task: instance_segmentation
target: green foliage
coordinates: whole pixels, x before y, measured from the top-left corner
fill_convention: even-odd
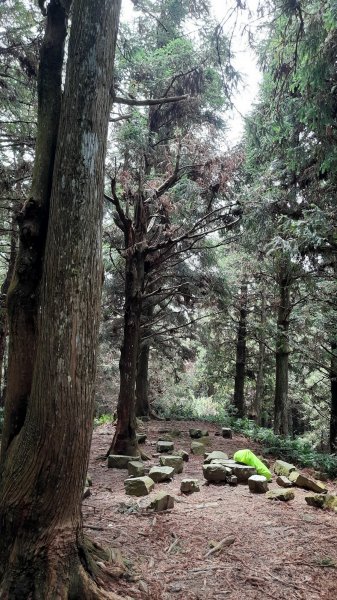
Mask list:
[[[242,419],[238,420],[233,420],[229,421],[232,429],[239,432],[252,439],[262,444],[264,453],[272,455],[297,464],[302,467],[309,467],[326,472],[331,477],[337,477],[337,456],[319,452],[314,450],[311,443],[300,437],[294,439],[276,435],[270,429],[260,428],[250,421]]]
[[[94,419],[94,426],[104,425],[112,423],[114,419],[112,414],[103,414],[99,417]]]

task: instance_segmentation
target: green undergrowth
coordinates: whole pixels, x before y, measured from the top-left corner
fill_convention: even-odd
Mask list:
[[[228,410],[218,407],[216,414],[200,414],[201,410],[197,410],[189,403],[185,404],[176,402],[171,405],[170,414],[164,414],[175,420],[200,420],[211,423],[216,423],[220,426],[231,427],[233,431],[240,433],[253,440],[261,444],[265,455],[272,455],[289,462],[293,462],[302,467],[314,468],[315,470],[324,471],[331,478],[337,478],[337,456],[321,452],[314,449],[313,444],[300,437],[292,438],[283,436],[275,435],[271,429],[259,427],[252,421],[245,419],[238,419],[230,415]]]
[[[94,425],[95,427],[101,425],[109,424],[113,422],[113,415],[111,414],[103,414],[98,417],[94,419]]]
[[[243,419],[230,420],[232,429],[243,434],[254,441],[261,443],[265,455],[273,455],[289,462],[293,462],[302,467],[307,467],[327,473],[329,477],[333,478],[337,477],[337,456],[320,452],[314,449],[311,443],[299,437],[293,439],[289,437],[276,435],[270,429],[258,427],[247,420]]]

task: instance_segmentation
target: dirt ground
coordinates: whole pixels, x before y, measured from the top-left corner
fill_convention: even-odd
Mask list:
[[[112,549],[112,557],[121,551],[126,567],[122,575],[114,580],[113,590],[123,597],[153,600],[248,600],[270,598],[274,600],[333,600],[337,598],[337,514],[309,507],[303,498],[309,493],[296,487],[294,500],[287,503],[268,500],[264,495],[252,495],[247,486],[207,485],[202,474],[203,457],[190,455],[190,461],[184,464],[184,472],[168,483],[157,484],[149,496],[142,498],[129,497],[125,495],[123,482],[127,475],[125,470],[108,469],[106,460],[100,458],[108,449],[113,433],[111,424],[95,428],[93,439],[89,472],[93,481],[91,496],[83,502],[85,531],[95,541]],[[143,449],[152,457],[160,428],[181,430],[181,435],[175,439],[175,448],[189,451],[191,442],[188,432],[190,427],[208,428],[210,436],[210,445],[206,449],[226,451],[230,457],[238,449],[249,448],[260,455],[260,447],[237,434],[230,441],[216,436],[217,426],[193,422],[152,422],[143,424],[148,437]],[[171,511],[156,514],[146,509],[150,499],[163,489],[176,497],[175,506]],[[180,481],[187,477],[200,479],[200,492],[188,496],[180,495]],[[234,536],[234,544],[205,558],[211,539],[217,542],[227,537]],[[337,493],[336,482],[328,482],[329,491]],[[279,489],[274,478],[268,489]],[[151,465],[160,463],[158,458],[151,458]]]

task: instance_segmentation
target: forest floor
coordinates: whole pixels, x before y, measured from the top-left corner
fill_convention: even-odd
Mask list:
[[[112,555],[116,557],[121,552],[126,566],[123,575],[115,580],[114,591],[122,596],[138,600],[221,600],[225,599],[238,600],[268,598],[283,600],[332,600],[337,598],[337,514],[308,506],[304,498],[309,492],[294,487],[295,499],[287,503],[269,500],[262,494],[251,494],[247,485],[207,485],[202,474],[203,457],[190,455],[190,461],[184,464],[184,472],[168,483],[157,484],[149,496],[140,498],[125,496],[123,481],[128,476],[125,470],[107,469],[107,461],[101,457],[109,447],[113,432],[111,424],[97,427],[94,431],[89,472],[92,478],[91,496],[83,501],[85,531],[93,540],[112,549]],[[220,429],[215,425],[195,422],[166,422],[152,421],[144,424],[147,441],[142,447],[149,456],[156,452],[155,444],[161,428],[180,430],[182,434],[175,439],[175,448],[189,451],[191,441],[188,430],[197,427],[209,430],[210,444],[205,450],[222,450],[231,457],[236,450],[247,448],[261,455],[261,447],[240,435],[234,435],[233,439],[224,439],[213,434]],[[155,513],[145,509],[150,500],[163,489],[175,497],[175,507],[170,511]],[[188,496],[180,494],[180,483],[183,478],[198,478],[201,491]],[[232,535],[236,539],[230,547],[206,557],[211,539],[217,542]],[[337,493],[337,481],[327,483],[330,492]],[[280,489],[274,477],[268,489]],[[160,463],[157,457],[151,459],[151,465]]]

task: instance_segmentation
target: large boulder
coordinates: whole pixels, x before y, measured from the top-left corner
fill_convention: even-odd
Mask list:
[[[274,471],[276,475],[280,475],[289,478],[290,473],[296,471],[296,467],[292,464],[286,462],[282,460],[276,460],[274,464]]]
[[[130,461],[128,464],[128,473],[130,476],[139,477],[143,477],[145,473],[145,469],[144,464],[140,461]]]
[[[288,489],[284,489],[282,490],[272,490],[268,492],[267,491],[266,497],[269,499],[279,501],[285,501],[293,500],[295,496],[294,492],[292,490]]]
[[[247,465],[235,465],[231,467],[232,473],[237,477],[238,483],[247,483],[249,478],[254,475],[256,475],[256,471],[255,468]]]
[[[213,451],[209,453],[207,453],[205,454],[205,458],[204,462],[205,464],[209,464],[214,460],[224,460],[228,461],[228,455],[225,453],[221,451]]]
[[[225,483],[227,477],[231,475],[231,469],[220,464],[216,464],[212,463],[213,464],[204,464],[202,468],[203,468],[203,474],[205,479],[209,482],[218,483],[222,482]]]
[[[164,441],[159,440],[157,443],[156,448],[158,453],[165,453],[172,452],[174,448],[174,443],[171,441]]]
[[[199,484],[198,480],[194,479],[183,479],[181,482],[180,490],[182,493],[191,494],[189,493],[199,492],[200,490]]]
[[[131,461],[136,461],[138,457],[133,456],[115,455],[109,455],[108,458],[108,467],[110,468],[123,469],[128,469],[128,463]]]
[[[328,490],[324,484],[318,481],[316,481],[296,471],[292,471],[289,476],[289,479],[295,486],[312,491],[318,493],[327,493]]]
[[[144,477],[129,478],[124,481],[125,491],[127,495],[138,496],[143,496],[147,495],[151,492],[154,487],[154,483],[153,479],[147,476],[142,476]]]
[[[183,471],[183,458],[179,456],[175,456],[171,455],[169,456],[161,456],[160,459],[160,463],[162,466],[166,466],[173,467],[176,474],[182,473]]]
[[[152,501],[150,505],[150,508],[154,509],[155,512],[159,512],[174,508],[174,497],[170,495],[163,491],[160,491]]]
[[[253,475],[249,477],[248,482],[249,490],[253,493],[266,493],[268,490],[268,483],[266,477],[258,475]]]
[[[195,455],[204,455],[205,448],[203,443],[198,442],[196,441],[192,441],[191,446],[191,453]]]
[[[149,472],[149,476],[153,481],[157,483],[171,480],[173,477],[174,473],[174,469],[173,467],[165,466],[155,466],[151,468]]]

